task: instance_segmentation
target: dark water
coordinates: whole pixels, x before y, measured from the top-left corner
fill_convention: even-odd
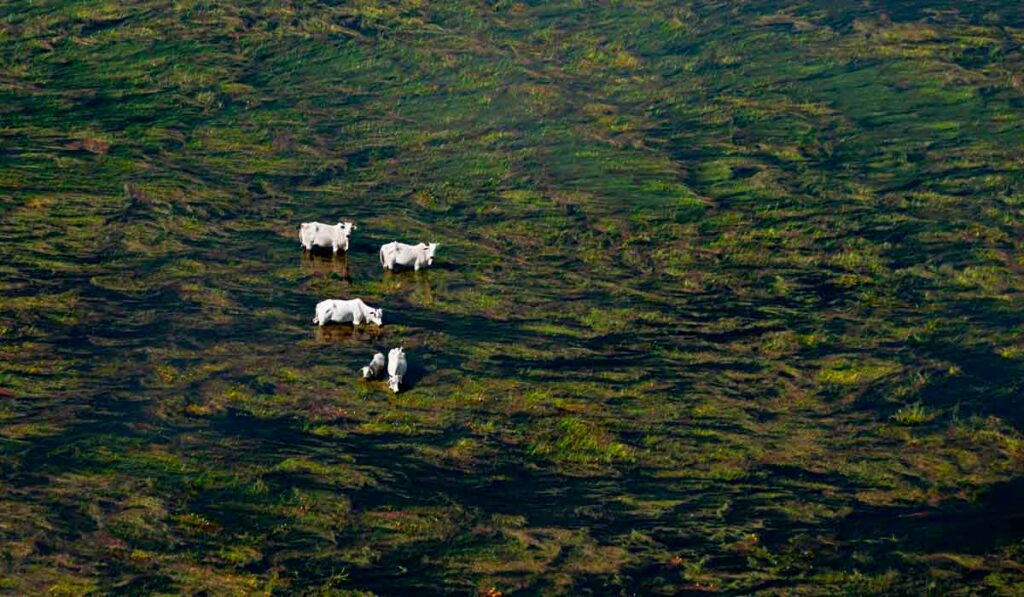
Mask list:
[[[767,593],[1017,593],[1023,590],[1021,476],[1024,465],[1024,252],[1024,82],[1024,15],[1016,3],[643,3],[333,4],[11,3],[0,13],[0,590],[11,594],[170,593],[590,594]],[[386,311],[382,328],[311,325],[316,301],[357,296]],[[304,256],[296,239],[299,221],[357,222],[350,253]],[[406,391],[396,396],[356,375],[373,353],[404,344],[411,359]],[[391,240],[440,242],[435,268],[419,272],[382,273],[376,249]]]

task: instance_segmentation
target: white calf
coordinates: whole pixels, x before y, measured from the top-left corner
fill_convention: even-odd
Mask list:
[[[362,368],[362,377],[365,379],[376,379],[382,375],[386,367],[385,356],[381,353],[376,353],[368,366]]]
[[[388,383],[389,388],[395,393],[398,393],[403,377],[407,370],[407,361],[402,347],[390,349],[388,357],[388,372],[389,376]]]
[[[349,237],[356,226],[350,222],[339,223],[335,225],[328,225],[317,222],[301,223],[300,230],[300,242],[307,251],[312,251],[314,247],[331,248],[335,255],[339,250],[348,251],[349,245]]]
[[[420,243],[415,246],[397,242],[392,242],[382,246],[380,250],[380,262],[385,269],[392,270],[397,266],[411,266],[416,270],[432,265],[433,260],[438,243]]]
[[[329,322],[346,323],[351,322],[354,326],[363,323],[372,323],[378,326],[382,325],[382,310],[370,307],[361,299],[357,298],[349,300],[324,300],[316,305],[316,313],[312,323],[322,326]]]

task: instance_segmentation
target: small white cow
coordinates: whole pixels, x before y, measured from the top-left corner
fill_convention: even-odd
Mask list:
[[[335,225],[328,225],[317,222],[301,223],[300,230],[300,241],[305,250],[310,251],[315,247],[331,248],[335,255],[339,250],[348,252],[350,233],[357,228],[352,222],[340,222]]]
[[[388,372],[389,376],[388,383],[389,388],[395,393],[398,393],[403,377],[407,370],[407,361],[402,347],[390,349],[388,357]]]
[[[373,308],[367,305],[362,299],[357,298],[349,300],[336,300],[330,299],[322,301],[316,305],[316,313],[312,323],[322,326],[329,322],[346,323],[351,322],[354,326],[363,323],[372,323],[378,326],[382,325],[382,310]]]
[[[383,267],[388,270],[394,270],[395,266],[411,266],[417,271],[432,264],[438,243],[421,243],[414,245],[396,242],[392,242],[382,246],[380,250],[380,261]]]
[[[369,365],[362,368],[361,370],[363,378],[369,380],[379,378],[383,373],[386,367],[385,356],[381,353],[377,352],[373,357]]]

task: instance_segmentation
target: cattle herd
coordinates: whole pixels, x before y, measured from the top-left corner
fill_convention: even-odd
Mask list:
[[[365,323],[382,325],[383,309],[370,307],[360,298],[346,300],[330,299],[321,301],[316,305],[313,323],[322,326],[328,323],[350,323],[355,326]],[[301,244],[306,251],[330,248],[335,255],[340,251],[347,252],[349,247],[349,237],[356,226],[350,222],[339,222],[335,226],[317,222],[301,223],[299,235]],[[388,270],[393,270],[397,267],[411,267],[416,270],[432,265],[437,243],[421,243],[414,245],[392,242],[381,246],[379,254],[381,265]],[[367,380],[380,379],[386,368],[388,375],[388,387],[397,394],[408,365],[403,347],[391,348],[386,359],[382,353],[376,353],[368,366],[362,368],[362,377]]]

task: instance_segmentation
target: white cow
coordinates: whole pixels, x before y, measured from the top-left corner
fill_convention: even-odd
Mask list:
[[[403,377],[407,370],[407,361],[402,347],[390,349],[388,357],[388,372],[389,376],[388,383],[389,388],[395,393],[398,393]]]
[[[331,248],[335,255],[339,250],[348,251],[350,233],[357,228],[353,223],[347,222],[330,225],[317,222],[301,223],[300,230],[300,242],[307,251],[312,251],[314,247]]]
[[[373,357],[369,365],[362,368],[361,370],[363,379],[376,379],[382,375],[386,367],[385,356],[381,353],[377,352]]]
[[[346,323],[351,322],[354,326],[363,323],[372,323],[378,326],[382,325],[382,310],[373,308],[367,305],[362,299],[357,298],[349,300],[336,300],[330,299],[322,301],[316,305],[316,313],[312,323],[322,326],[329,322]]]
[[[438,243],[420,243],[415,246],[397,242],[392,242],[382,246],[380,250],[380,262],[385,269],[394,270],[396,265],[405,266],[411,266],[416,270],[432,265],[433,260]]]

